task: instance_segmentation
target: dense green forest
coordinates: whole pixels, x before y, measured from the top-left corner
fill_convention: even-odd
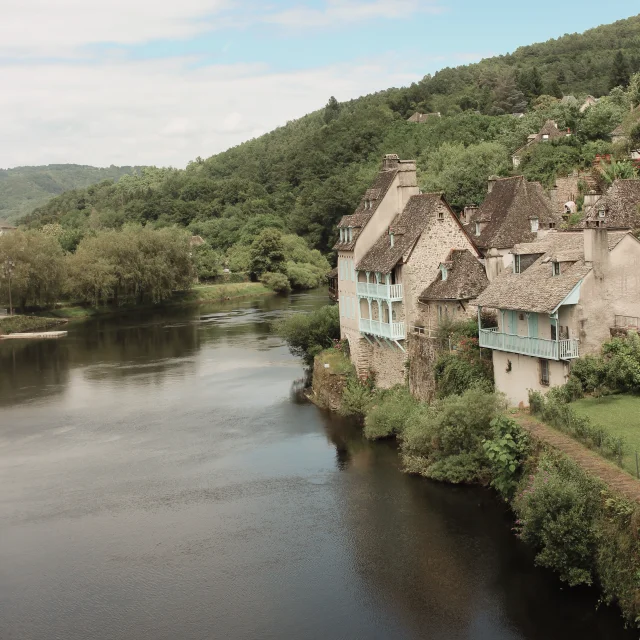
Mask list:
[[[173,225],[186,226],[194,234],[201,235],[231,270],[251,270],[249,248],[263,229],[272,228],[304,237],[311,247],[327,253],[335,240],[335,224],[344,213],[351,213],[386,152],[418,160],[420,186],[425,190],[442,190],[455,208],[483,200],[488,175],[509,175],[512,170],[510,155],[550,117],[573,135],[551,144],[536,145],[525,156],[518,172],[551,186],[555,176],[591,164],[596,154],[613,152],[609,133],[624,121],[631,129],[630,112],[640,101],[640,57],[640,16],[521,49],[509,55],[488,59],[476,64],[443,70],[407,88],[391,89],[341,104],[331,98],[324,108],[209,159],[196,159],[184,170],[147,168],[138,176],[124,176],[115,184],[108,180],[85,189],[68,191],[25,218],[27,226],[59,225],[59,238],[64,249],[72,252],[85,235],[135,222],[159,228]],[[430,118],[425,124],[408,123],[406,118],[415,110],[442,112],[443,118]],[[605,97],[582,114],[578,108],[587,93]],[[523,118],[513,117],[514,112],[527,112]]]
[[[9,221],[17,220],[35,209],[43,205],[52,198],[70,189],[80,189],[105,180],[117,181],[121,176],[134,173],[142,167],[118,167],[98,168],[84,165],[62,164],[60,165],[34,166],[19,167],[8,169],[0,169],[0,218]]]

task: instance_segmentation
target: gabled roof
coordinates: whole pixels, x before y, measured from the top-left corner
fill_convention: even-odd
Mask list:
[[[473,303],[483,307],[527,311],[542,313],[552,313],[592,269],[592,265],[584,261],[584,232],[550,232],[545,238],[537,242],[519,246],[514,249],[515,253],[542,254],[524,273],[517,274],[507,271],[498,276]],[[628,232],[611,232],[607,234],[609,252],[629,233]],[[560,275],[554,277],[551,266],[552,261],[562,263]]]
[[[429,193],[412,196],[402,212],[392,222],[389,229],[389,233],[393,233],[393,246],[391,246],[390,234],[382,234],[356,266],[357,270],[385,273],[389,273],[403,258],[407,257],[422,233],[433,223],[437,223],[438,210],[444,210],[444,215],[449,216],[463,229],[454,213],[444,199],[442,193]]]
[[[0,219],[0,229],[10,229],[12,230],[18,228],[3,219]]]
[[[440,112],[430,113],[423,114],[423,113],[416,112],[408,118],[408,122],[422,123],[426,122],[429,118],[440,117]]]
[[[422,293],[419,297],[420,301],[441,300],[469,300],[475,298],[486,288],[489,283],[484,267],[468,249],[453,249],[445,262],[447,270],[447,279],[443,281],[441,270],[433,281]]]
[[[338,225],[339,228],[344,228],[353,227],[352,241],[341,242],[339,239],[333,248],[337,250],[353,250],[353,249],[362,229],[373,216],[394,180],[398,172],[398,169],[380,170],[371,186],[365,193],[354,213],[350,215],[343,216]]]
[[[553,139],[567,136],[568,132],[559,129],[555,121],[551,120],[547,120],[537,134],[529,134],[527,143],[515,151],[513,155],[517,156],[530,146],[545,139],[544,136],[548,136],[548,139]]]
[[[588,226],[597,221],[609,228],[626,229],[640,229],[640,179],[619,179],[614,181],[609,189],[591,208],[588,214],[582,222],[580,226]],[[599,217],[599,213],[604,208],[606,214],[603,222]]]
[[[553,211],[551,203],[540,184],[528,182],[522,175],[510,178],[496,179],[491,190],[477,211],[473,212],[465,228],[473,238],[476,245],[482,249],[496,248],[500,249],[509,248],[518,243],[534,241],[536,233],[531,231],[531,219],[538,219],[540,225],[544,226],[549,224],[562,222],[561,216]],[[475,237],[475,222],[486,224],[480,235]]]

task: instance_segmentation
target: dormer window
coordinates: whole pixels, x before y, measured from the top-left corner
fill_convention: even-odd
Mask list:
[[[513,262],[514,269],[514,273],[519,274],[521,273],[521,257],[519,254],[515,254],[517,255],[514,255],[514,264]]]
[[[554,277],[559,275],[561,274],[560,263],[556,261],[552,261],[552,273]]]
[[[340,242],[344,242],[344,229],[342,228],[340,228]]]
[[[481,230],[481,224],[478,222],[476,222],[475,227],[475,234],[476,236],[480,236]]]
[[[393,248],[394,246],[394,236],[393,232],[390,232],[389,236],[390,238],[390,247]]]
[[[352,227],[348,227],[348,231],[347,238],[348,236],[348,241],[351,242],[353,238],[353,229]]]
[[[442,278],[442,281],[446,281],[448,277],[448,270],[446,266],[444,265],[440,265],[441,274]]]
[[[549,140],[549,134],[543,134],[542,139],[545,141]]]
[[[539,220],[536,218],[532,218],[531,220],[530,218],[531,231],[533,232],[537,232],[539,228]]]
[[[604,220],[606,216],[606,210],[603,208],[602,208],[598,210],[598,217],[600,220]]]

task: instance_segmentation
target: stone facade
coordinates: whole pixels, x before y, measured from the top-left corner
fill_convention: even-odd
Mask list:
[[[437,358],[441,352],[438,340],[421,334],[410,334],[407,340],[408,370],[409,389],[412,395],[418,399],[427,402],[432,400],[435,392],[435,383],[433,367]]]

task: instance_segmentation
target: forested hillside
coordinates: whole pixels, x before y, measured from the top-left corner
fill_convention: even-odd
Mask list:
[[[117,167],[99,168],[83,165],[64,164],[58,165],[17,167],[10,169],[0,169],[0,219],[12,221],[20,218],[46,203],[52,198],[70,189],[85,188],[93,184],[106,180],[112,180],[117,181],[121,176],[133,173],[138,168],[132,167]]]
[[[388,90],[345,103],[329,100],[326,107],[265,135],[205,160],[198,158],[184,170],[150,168],[137,177],[124,177],[116,184],[106,182],[60,195],[25,220],[30,226],[61,225],[60,236],[64,248],[72,251],[81,238],[96,229],[121,227],[126,222],[148,223],[158,227],[179,224],[202,236],[230,267],[240,270],[248,266],[247,248],[263,228],[273,227],[305,237],[311,246],[327,252],[335,240],[335,224],[343,214],[351,212],[377,169],[383,153],[398,153],[401,157],[418,159],[420,186],[425,190],[442,190],[455,208],[483,199],[489,174],[508,175],[512,170],[510,155],[550,117],[573,135],[551,144],[533,146],[517,171],[551,186],[556,175],[590,165],[596,154],[613,152],[609,133],[627,118],[631,108],[640,102],[640,76],[632,74],[640,68],[640,16],[586,32],[519,49],[515,53],[466,66],[444,70],[408,88]],[[414,110],[442,112],[442,118],[431,118],[423,125],[405,121]],[[579,107],[586,93],[605,97],[582,114]],[[511,113],[525,111],[525,117],[515,118]],[[574,95],[577,99],[559,100],[564,95]]]

